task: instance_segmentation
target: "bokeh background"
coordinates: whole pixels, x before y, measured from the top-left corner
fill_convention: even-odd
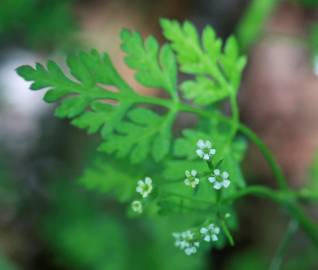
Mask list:
[[[180,20],[189,19],[200,29],[207,24],[211,24],[223,39],[234,33],[239,39],[242,52],[248,55],[249,59],[240,91],[239,98],[242,120],[260,135],[275,153],[286,174],[291,185],[297,188],[308,184],[310,178],[318,177],[318,165],[312,166],[318,143],[318,0],[67,0],[0,0],[0,270],[50,270],[83,269],[102,270],[151,269],[166,270],[227,269],[231,270],[268,269],[274,263],[272,258],[280,251],[281,238],[288,225],[288,220],[284,213],[271,203],[257,199],[248,199],[238,205],[240,225],[235,235],[238,244],[234,247],[216,250],[189,258],[173,247],[172,238],[164,232],[169,224],[165,219],[148,221],[128,219],[125,213],[125,207],[110,197],[87,191],[77,181],[87,164],[93,156],[98,139],[72,127],[66,122],[53,117],[54,105],[48,105],[41,101],[42,93],[28,91],[29,85],[16,75],[15,70],[19,65],[45,61],[50,58],[61,62],[67,53],[82,49],[96,48],[101,51],[108,51],[125,79],[134,84],[133,73],[124,66],[119,48],[119,30],[124,27],[138,30],[144,35],[153,34],[162,40],[158,21],[161,16]],[[281,270],[318,269],[318,254],[300,231],[295,234],[284,252],[285,257]],[[273,185],[273,180],[262,159],[254,148],[250,147],[244,169],[248,182]],[[309,207],[312,216],[318,221],[318,211],[313,207]],[[312,187],[318,189],[317,178],[315,183],[311,183]]]

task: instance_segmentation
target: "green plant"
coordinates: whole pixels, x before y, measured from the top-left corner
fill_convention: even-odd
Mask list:
[[[75,1],[71,0],[42,1],[40,0],[2,0],[0,3],[0,37],[3,42],[12,42],[18,40],[20,45],[26,46],[35,49],[40,49],[51,50],[57,45],[66,49],[70,47],[70,43],[73,43],[73,32],[77,29],[75,17],[72,11],[72,6]]]
[[[240,122],[237,95],[246,58],[240,55],[236,39],[230,36],[224,44],[215,34],[211,27],[206,27],[201,36],[190,22],[181,23],[164,19],[160,22],[165,36],[169,43],[161,46],[152,35],[144,40],[139,33],[126,30],[121,32],[122,49],[126,54],[125,63],[135,71],[136,80],[143,86],[162,89],[168,97],[164,98],[141,95],[136,91],[118,74],[108,54],[100,54],[95,50],[67,57],[67,64],[72,77],[66,76],[60,67],[53,61],[48,61],[47,65],[22,66],[17,69],[18,74],[28,81],[32,81],[31,90],[48,89],[43,99],[47,102],[60,102],[55,111],[56,116],[70,119],[72,124],[91,133],[101,133],[102,143],[97,149],[110,157],[97,159],[86,171],[80,181],[86,187],[97,191],[110,193],[121,201],[131,203],[128,213],[131,217],[143,215],[154,218],[158,215],[180,216],[184,215],[192,217],[184,222],[175,222],[171,224],[171,232],[175,239],[175,244],[188,255],[195,254],[205,241],[220,249],[227,243],[234,245],[233,231],[236,227],[237,221],[233,206],[238,200],[249,195],[268,198],[287,210],[293,220],[295,220],[318,249],[318,227],[305,213],[300,205],[301,201],[318,200],[318,194],[307,189],[294,191],[289,188],[280,168],[269,150],[254,132]],[[277,188],[273,189],[263,186],[247,185],[240,168],[240,163],[244,157],[247,139],[256,145],[268,163],[277,182]],[[194,114],[197,118],[197,124],[193,127],[182,130],[181,135],[173,131],[177,118],[182,113]],[[177,79],[178,69],[192,77],[179,85]],[[224,102],[229,102],[231,109],[231,117],[222,113]],[[180,99],[179,87],[185,99],[191,102],[185,102]],[[115,158],[120,159],[121,163],[115,162]]]

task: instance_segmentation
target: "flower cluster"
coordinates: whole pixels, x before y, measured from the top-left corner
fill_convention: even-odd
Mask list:
[[[137,200],[134,200],[131,205],[133,211],[137,213],[141,214],[143,210],[143,207],[141,201]]]
[[[185,173],[186,179],[184,181],[185,185],[192,186],[190,187],[194,188],[198,185],[200,181],[198,177],[197,176],[197,171],[195,170],[191,170],[191,172],[188,170],[186,170]]]
[[[199,241],[196,240],[194,233],[189,230],[187,230],[187,231],[179,233],[173,233],[173,237],[175,238],[175,246],[179,248],[184,251],[186,255],[191,255],[196,253],[198,249],[200,244]]]
[[[219,190],[222,188],[228,188],[230,184],[231,183],[229,179],[229,175],[227,171],[222,172],[218,169],[215,169],[212,174],[208,179],[208,181],[212,184],[214,189]]]
[[[200,228],[200,234],[198,237],[193,231],[189,230],[179,233],[173,233],[172,236],[174,237],[175,241],[175,246],[184,251],[186,255],[191,255],[196,253],[197,252],[200,245],[200,240],[202,240],[208,242],[212,241],[215,242],[219,240],[218,236],[220,232],[220,228],[214,224],[212,223],[205,227]]]
[[[214,189],[219,190],[223,188],[227,188],[230,186],[229,173],[225,171],[221,172],[218,168],[215,168],[212,173],[208,179],[208,180],[212,185]],[[197,141],[197,147],[196,154],[201,158],[206,161],[210,161],[212,158],[216,153],[216,149],[212,148],[212,143],[208,140],[203,140],[201,139]],[[196,170],[186,170],[185,173],[186,178],[184,181],[185,184],[194,188],[199,184],[200,180],[197,176],[197,174],[198,174]]]
[[[208,161],[212,159],[212,158],[216,153],[216,149],[212,148],[212,144],[211,142],[207,140],[205,141],[201,139],[199,141],[198,139],[197,145],[198,149],[197,147],[196,153],[198,156],[204,160]]]
[[[148,196],[151,192],[153,188],[152,183],[152,179],[149,177],[147,177],[143,180],[139,180],[137,184],[136,191],[138,193],[140,193],[143,198],[149,197]]]
[[[152,183],[152,179],[149,177],[147,177],[143,180],[139,180],[137,183],[136,192],[140,194],[142,197],[143,198],[147,198],[152,191],[153,187]],[[131,205],[133,211],[139,214],[141,214],[143,210],[143,206],[141,201],[139,200],[134,200]]]
[[[204,240],[205,241],[207,242],[214,241],[214,242],[218,240],[218,235],[220,232],[220,228],[215,225],[215,224],[212,223],[207,226],[208,227],[203,227],[200,229],[200,233],[201,233]]]

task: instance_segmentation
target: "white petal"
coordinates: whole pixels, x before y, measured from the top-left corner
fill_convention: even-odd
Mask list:
[[[193,239],[194,235],[191,231],[187,231],[187,236],[191,241]]]
[[[202,234],[206,234],[208,231],[208,229],[204,227],[203,226],[200,230],[201,235]]]
[[[192,248],[186,248],[185,250],[185,254],[189,256],[190,255],[192,254]]]
[[[181,249],[188,248],[189,247],[189,243],[185,241],[181,241],[180,243],[180,247]]]
[[[230,180],[224,180],[223,183],[223,185],[225,188],[229,187],[230,183],[231,183]]]
[[[220,230],[219,226],[218,228],[217,226],[214,230],[215,235],[216,234],[219,234]]]
[[[218,182],[215,182],[213,187],[215,188],[213,189],[220,190],[222,188],[222,184]]]
[[[217,241],[218,240],[218,236],[216,235],[212,235],[212,241]]]
[[[209,160],[210,158],[210,156],[208,154],[204,154],[203,159],[205,160]]]
[[[204,241],[209,242],[210,242],[211,238],[210,235],[206,235],[204,238]]]
[[[203,140],[201,139],[197,141],[197,147],[202,148],[206,147],[205,146],[205,144]]]
[[[199,178],[195,178],[194,181],[194,182],[196,185],[199,184],[200,181]]]
[[[205,142],[205,147],[207,148],[211,148],[212,146],[211,142],[207,140]]]
[[[227,179],[229,177],[229,173],[225,171],[222,173],[222,177],[225,179]]]
[[[200,243],[198,242],[194,242],[194,246],[197,247],[201,246],[200,245]]]
[[[144,184],[143,180],[140,180],[136,183],[141,186],[141,185],[145,185]]]
[[[181,245],[181,241],[180,240],[176,240],[175,243],[175,247],[180,247]]]
[[[202,158],[204,154],[203,150],[201,149],[197,149],[196,152],[197,155]]]
[[[153,184],[152,183],[152,179],[150,177],[146,177],[145,179],[145,183],[149,185]]]
[[[191,184],[189,179],[185,179],[184,181],[185,185],[190,185]]]
[[[214,177],[209,177],[208,180],[210,183],[214,183],[216,180],[216,178]]]
[[[214,171],[214,175],[218,176],[219,174],[220,176],[220,170],[219,169],[215,169]]]
[[[211,230],[213,230],[215,227],[216,226],[212,223],[207,227]]]
[[[197,171],[196,170],[192,170],[191,173],[191,175],[195,177],[197,175]]]
[[[209,154],[211,155],[215,155],[216,153],[216,151],[213,147],[211,150],[210,148]]]
[[[136,189],[136,192],[140,193],[144,192],[143,191],[142,187],[138,186]]]

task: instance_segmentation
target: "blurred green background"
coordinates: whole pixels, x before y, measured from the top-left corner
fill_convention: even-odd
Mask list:
[[[292,185],[296,187],[306,185],[313,179],[312,188],[318,189],[318,163],[312,163],[318,144],[318,121],[316,105],[318,98],[318,0],[273,0],[112,0],[0,0],[0,270],[28,269],[33,270],[82,269],[102,270],[149,269],[167,270],[224,269],[235,270],[274,269],[275,258],[279,257],[281,239],[289,221],[273,204],[261,200],[249,199],[237,206],[240,224],[235,234],[237,245],[233,248],[227,247],[222,250],[206,250],[193,257],[187,257],[173,246],[170,232],[172,223],[181,217],[175,216],[140,220],[128,217],[126,203],[116,202],[112,195],[94,192],[84,187],[85,177],[95,177],[82,174],[88,164],[110,161],[96,155],[95,148],[98,138],[89,136],[52,116],[53,107],[41,102],[41,94],[29,91],[26,83],[16,75],[14,69],[19,65],[45,61],[49,58],[59,61],[68,53],[81,49],[95,48],[109,51],[116,65],[128,81],[132,81],[132,72],[124,67],[119,49],[118,31],[123,27],[133,28],[146,35],[152,33],[161,38],[158,21],[160,17],[192,20],[200,30],[205,24],[211,24],[223,39],[234,33],[239,39],[242,51],[251,57],[245,73],[240,96],[242,120],[258,132],[275,152]],[[297,232],[284,251],[284,258],[280,269],[295,270],[318,269],[318,255],[301,232]],[[272,185],[271,177],[255,150],[251,148],[244,166],[248,181]],[[124,181],[128,174],[117,175],[107,172],[108,184],[112,181]],[[121,202],[125,202],[125,190],[113,190],[124,195]],[[311,206],[310,210],[318,218],[317,210]],[[120,161],[109,165],[121,167]],[[186,217],[184,222],[188,222],[193,217]],[[308,168],[313,164],[313,168],[308,174]],[[184,123],[193,120],[185,118]]]

